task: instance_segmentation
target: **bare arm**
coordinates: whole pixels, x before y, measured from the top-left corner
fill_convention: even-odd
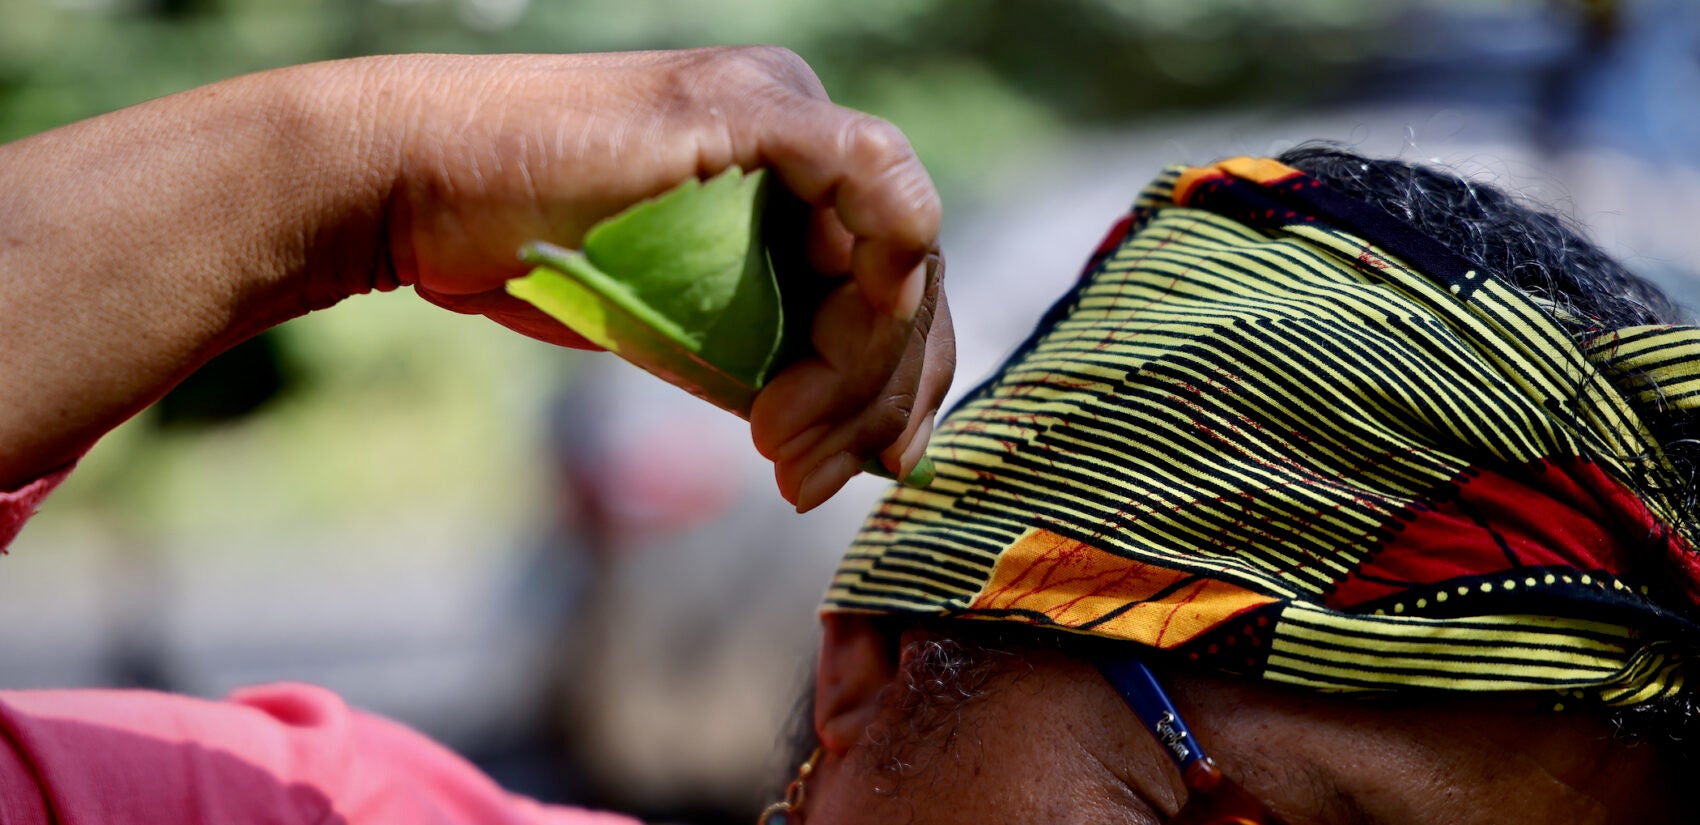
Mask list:
[[[806,65],[780,49],[735,49],[574,56],[386,57],[301,66],[232,79],[0,146],[0,388],[0,485],[13,485],[69,461],[213,355],[262,329],[361,292],[411,286],[426,299],[559,344],[583,344],[573,334],[502,293],[502,282],[524,272],[513,254],[521,242],[538,237],[574,245],[594,222],[644,197],[732,165],[767,166],[816,208],[810,256],[824,273],[853,275],[816,318],[818,356],[787,370],[757,402],[753,438],[776,465],[782,494],[806,509],[832,493],[850,476],[842,456],[880,456],[906,470],[950,379],[952,355],[942,301],[922,298],[922,258],[934,244],[940,215],[936,191],[901,135],[884,123],[830,104]]]

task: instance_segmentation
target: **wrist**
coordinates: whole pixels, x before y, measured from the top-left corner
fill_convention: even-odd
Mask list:
[[[261,185],[271,193],[274,224],[268,227],[270,260],[251,271],[247,288],[250,306],[237,314],[236,340],[304,313],[329,307],[350,296],[391,289],[396,285],[386,234],[388,205],[396,176],[396,135],[383,125],[391,96],[382,83],[382,59],[356,59],[295,66],[232,80],[243,85],[242,96],[266,122],[259,152]]]

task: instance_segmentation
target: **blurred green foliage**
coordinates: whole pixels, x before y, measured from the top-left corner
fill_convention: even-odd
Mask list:
[[[836,100],[886,116],[906,129],[946,187],[971,184],[986,162],[1070,125],[1104,123],[1163,111],[1236,101],[1303,98],[1333,89],[1343,66],[1371,54],[1409,47],[1388,31],[1405,9],[1440,2],[1333,0],[876,0],[839,4],[798,0],[0,0],[0,140],[8,140],[139,101],[248,71],[313,60],[392,52],[571,52],[766,42],[789,46],[813,64]],[[1512,0],[1473,0],[1471,7],[1520,5]]]
[[[812,63],[835,100],[888,118],[908,133],[951,202],[971,199],[977,184],[1068,129],[1104,127],[1143,116],[1234,103],[1296,102],[1337,90],[1342,66],[1416,46],[1395,36],[1400,16],[1412,8],[1530,6],[1543,0],[885,0],[810,2],[805,0],[0,0],[0,142],[251,70],[309,61],[394,52],[569,52],[758,43],[786,45]],[[542,401],[576,356],[551,351],[475,319],[455,317],[402,297],[382,295],[288,325],[278,333],[294,390],[242,422],[189,432],[132,425],[105,441],[53,503],[57,509],[97,506],[144,530],[277,529],[349,518],[394,518],[401,507],[513,521],[544,474],[534,446]]]

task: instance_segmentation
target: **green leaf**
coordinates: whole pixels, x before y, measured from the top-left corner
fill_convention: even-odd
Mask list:
[[[775,256],[762,237],[769,192],[763,169],[746,175],[735,167],[704,183],[692,180],[652,200],[642,202],[594,226],[585,238],[583,251],[568,250],[540,241],[528,243],[520,256],[537,267],[529,275],[508,282],[507,292],[538,307],[592,342],[707,401],[747,418],[756,393],[808,343],[804,325],[787,329],[784,316],[810,318],[827,283],[793,279],[782,296],[775,274]],[[926,487],[935,474],[932,462],[925,457],[902,483],[914,487]],[[874,460],[864,470],[890,479],[895,476]]]
[[[747,418],[755,394],[781,363],[786,341],[783,304],[762,229],[767,196],[766,172],[731,169],[706,182],[689,181],[654,199],[636,205],[594,226],[585,238],[583,252],[574,252],[539,242],[528,244],[520,255],[539,268],[507,285],[510,293],[539,307],[588,339],[704,399]]]

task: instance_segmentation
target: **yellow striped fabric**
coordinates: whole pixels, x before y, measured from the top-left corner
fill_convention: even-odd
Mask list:
[[[1590,340],[1587,350],[1588,357],[1598,363],[1622,390],[1642,404],[1654,409],[1672,408],[1685,411],[1700,408],[1700,328],[1689,326],[1639,326],[1614,331]]]
[[[1680,691],[1694,628],[1669,608],[1671,566],[1692,563],[1691,538],[1672,532],[1674,502],[1629,493],[1628,481],[1660,455],[1627,396],[1658,391],[1669,403],[1700,403],[1700,337],[1666,328],[1627,331],[1581,348],[1520,292],[1462,267],[1444,277],[1419,271],[1381,245],[1304,210],[1318,184],[1265,162],[1252,172],[1170,169],[1139,196],[1128,235],[1104,253],[1011,360],[942,422],[930,447],[938,477],[927,490],[894,487],[870,516],[833,579],[823,610],[1015,621],[1122,639],[1261,678],[1325,689],[1557,690],[1619,704]],[[1287,199],[1294,211],[1248,209],[1267,196]],[[1613,385],[1631,359],[1640,385]],[[1185,204],[1172,200],[1184,174]]]

